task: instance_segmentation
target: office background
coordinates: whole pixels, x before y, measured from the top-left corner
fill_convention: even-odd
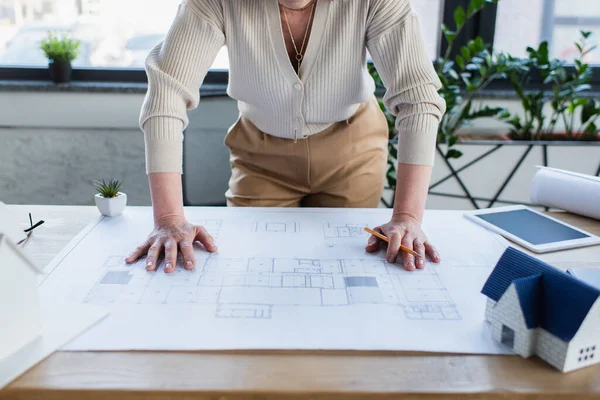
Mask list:
[[[174,16],[179,0],[144,1],[140,0],[0,0],[0,172],[0,199],[6,203],[41,204],[93,204],[93,179],[122,178],[131,205],[148,205],[150,201],[145,172],[143,138],[137,124],[139,112],[146,88],[142,62],[150,49],[162,39]],[[525,56],[527,45],[535,46],[544,39],[549,42],[551,56],[570,61],[578,54],[574,43],[583,29],[600,34],[600,3],[583,0],[500,0],[499,4],[490,6],[468,26],[461,40],[465,41],[479,35],[493,45],[494,51],[505,51],[517,56]],[[190,204],[211,204],[220,202],[227,183],[228,169],[227,151],[222,142],[227,129],[237,118],[236,103],[225,95],[228,61],[224,48],[218,56],[201,90],[202,98],[198,109],[191,111],[185,146],[186,198]],[[427,208],[458,209],[474,208],[471,200],[465,198],[463,184],[467,186],[472,197],[488,198],[493,196],[522,156],[523,147],[505,146],[498,151],[460,174],[462,182],[450,178],[435,189],[449,196],[430,195]],[[37,45],[49,29],[68,33],[82,41],[82,53],[74,63],[73,83],[57,87],[48,81],[46,61]],[[468,3],[463,0],[412,0],[413,7],[419,15],[428,52],[433,60],[445,50],[439,25],[450,20],[457,5]],[[597,146],[560,147],[552,145],[546,155],[552,166],[594,174],[600,161]],[[535,148],[523,162],[503,191],[501,198],[517,202],[528,201],[528,187],[536,165],[543,163],[544,153]],[[518,111],[519,102],[506,83],[500,82],[483,93],[480,101]],[[461,132],[466,135],[472,133],[484,137],[506,132],[507,125],[496,120],[481,120]],[[457,169],[492,148],[492,144],[486,146],[458,146],[465,155],[452,163]],[[450,170],[439,154],[434,170],[433,182],[447,175]],[[591,65],[600,63],[600,50],[593,50],[586,59]],[[145,14],[143,19],[136,18],[140,10]],[[592,91],[598,88],[595,76]]]

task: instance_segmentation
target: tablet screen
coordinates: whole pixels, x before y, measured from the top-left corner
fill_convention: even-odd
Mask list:
[[[589,236],[576,230],[531,211],[526,209],[476,215],[477,217],[490,223],[505,231],[526,241],[534,245],[539,245],[577,239],[588,238]]]

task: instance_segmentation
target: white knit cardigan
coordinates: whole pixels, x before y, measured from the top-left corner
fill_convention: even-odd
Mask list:
[[[332,124],[350,118],[359,106],[373,95],[374,83],[366,68],[367,50],[388,89],[383,100],[387,110],[396,115],[399,138],[398,162],[425,165],[433,165],[437,127],[445,109],[445,102],[437,93],[440,83],[423,46],[418,19],[411,9],[410,0],[317,0],[314,20],[304,59],[298,74],[293,69],[285,45],[277,0],[185,0],[179,7],[176,17],[164,41],[155,47],[148,56],[146,64],[149,86],[141,112],[140,124],[145,136],[147,172],[181,172],[183,131],[188,125],[187,111],[198,106],[199,88],[220,49],[227,45],[230,64],[228,94],[238,102],[239,112],[265,133],[291,139],[317,134]]]

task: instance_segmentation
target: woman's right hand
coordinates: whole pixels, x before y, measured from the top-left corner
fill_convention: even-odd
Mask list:
[[[176,264],[178,253],[182,253],[183,265],[186,270],[191,270],[195,268],[196,262],[193,249],[193,243],[199,241],[208,252],[216,252],[217,248],[214,243],[214,240],[204,227],[191,224],[182,216],[170,216],[156,220],[154,229],[148,237],[146,241],[135,249],[126,259],[126,263],[132,263],[136,261],[145,254],[146,256],[146,270],[153,271],[157,269],[158,265],[158,260],[164,251],[164,272],[171,273],[175,271]]]

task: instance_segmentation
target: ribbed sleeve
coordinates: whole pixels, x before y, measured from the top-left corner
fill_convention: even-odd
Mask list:
[[[188,125],[187,111],[197,107],[199,100],[199,88],[218,52],[225,43],[221,5],[219,0],[189,0],[183,2],[179,7],[176,17],[163,42],[155,47],[147,58],[145,67],[148,78],[148,89],[140,115],[140,126],[143,130],[146,147],[146,172],[182,172],[182,149],[183,131]]]
[[[387,110],[396,116],[396,126],[398,133],[398,163],[424,165],[433,165],[435,153],[435,145],[439,121],[446,110],[446,104],[437,92],[441,85],[433,66],[425,50],[417,17],[411,10],[409,1],[387,0],[374,0],[367,35],[367,46],[377,69],[387,90],[383,100]]]

